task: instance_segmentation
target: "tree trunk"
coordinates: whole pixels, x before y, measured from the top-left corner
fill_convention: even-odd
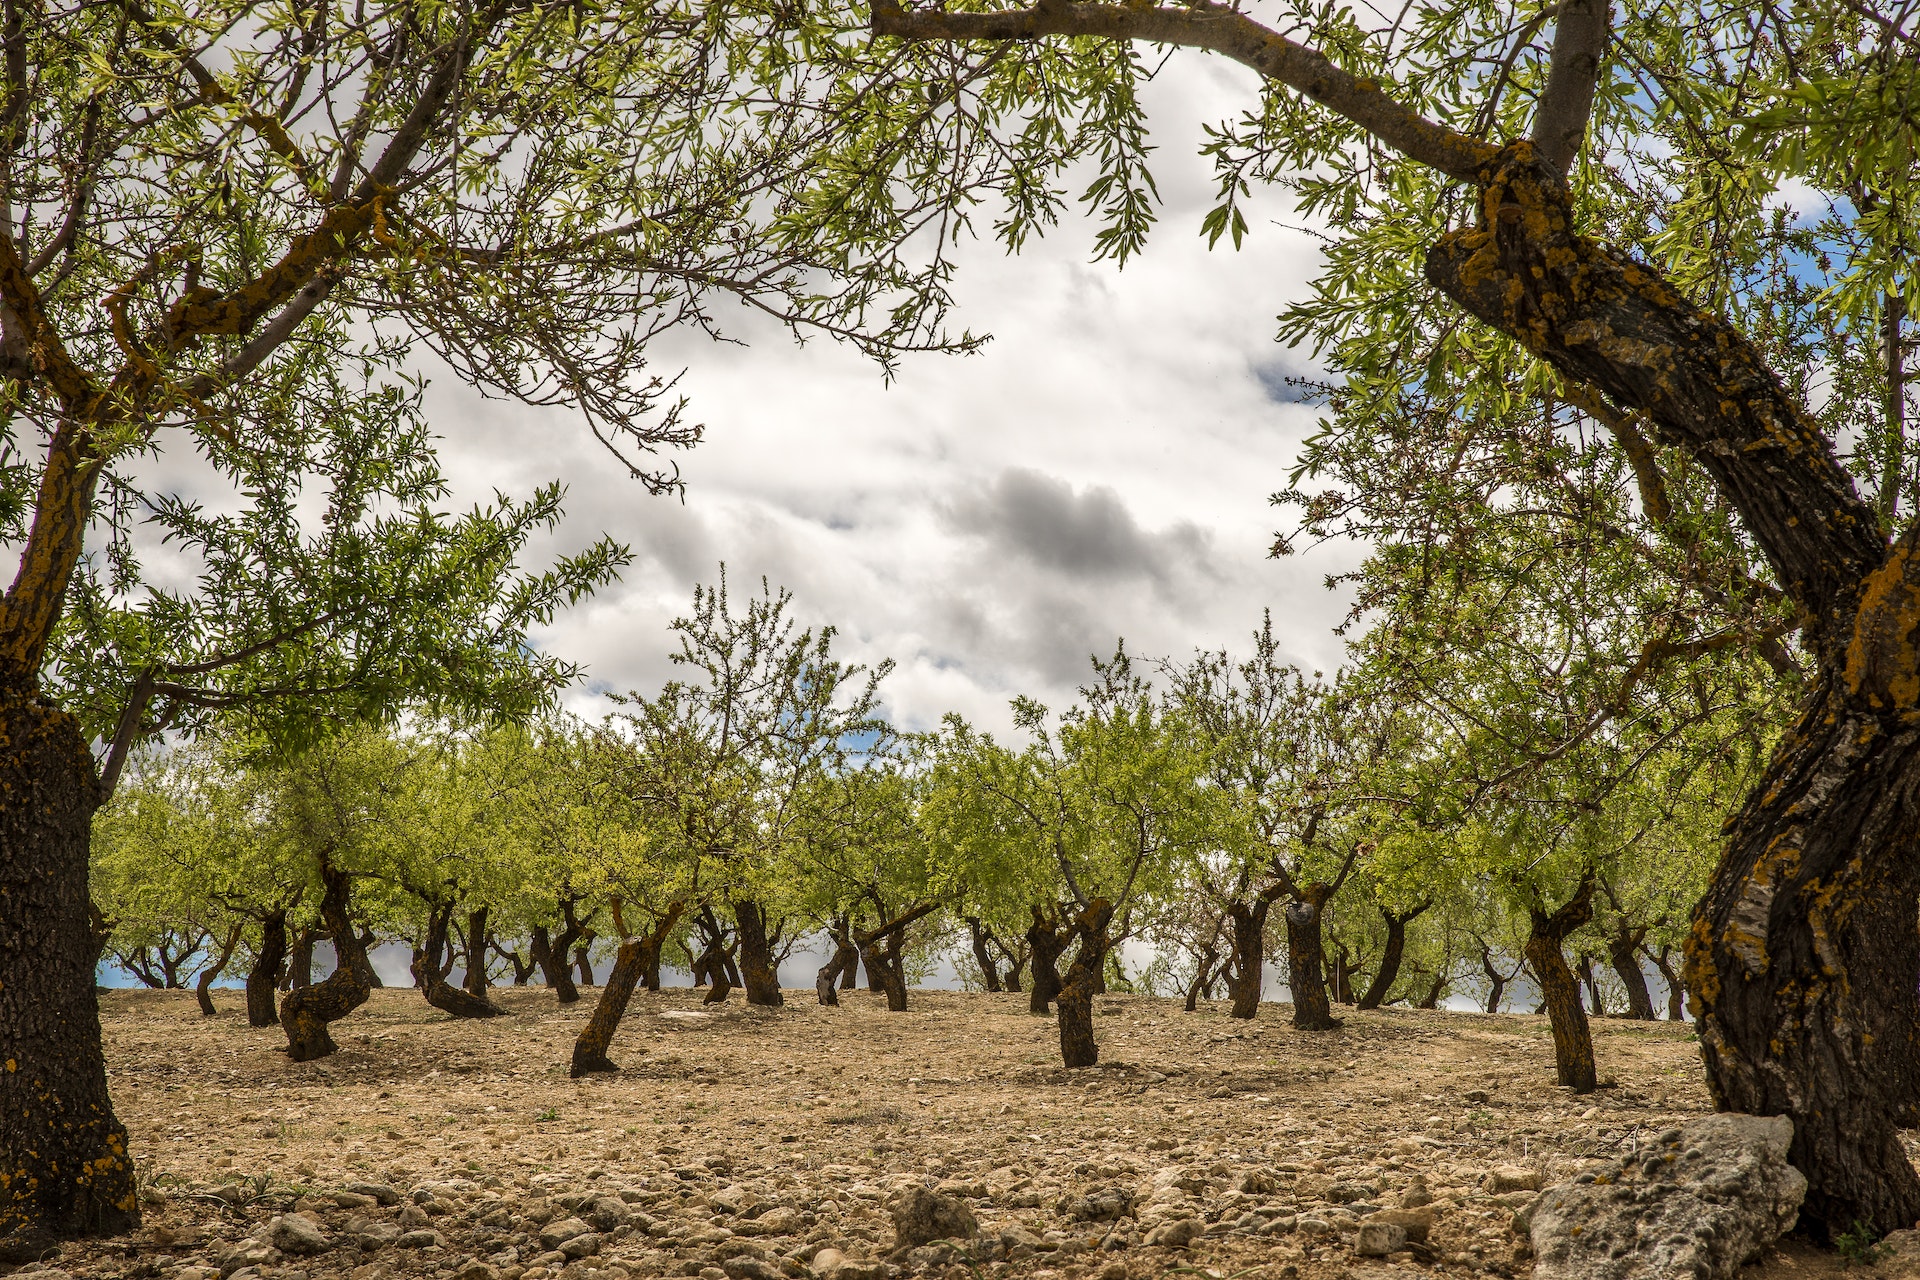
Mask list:
[[[1540,987],[1550,1021],[1555,1047],[1557,1082],[1584,1095],[1598,1087],[1591,1031],[1574,974],[1567,964],[1562,948],[1565,938],[1591,920],[1593,880],[1585,877],[1569,901],[1550,915],[1536,907],[1531,910],[1531,929],[1524,954]]]
[[[1351,1005],[1355,1003],[1351,980],[1358,958],[1351,957],[1344,942],[1335,942],[1332,993],[1334,1001],[1344,1004]]]
[[[731,904],[736,921],[739,943],[739,971],[748,1004],[769,1007],[781,1006],[784,1002],[763,907],[749,900],[734,900]]]
[[[1429,249],[1424,270],[1433,286],[1567,375],[1643,415],[1662,443],[1684,448],[1741,516],[1800,618],[1818,676],[1798,722],[1779,739],[1767,771],[1726,830],[1726,848],[1687,937],[1685,976],[1714,1101],[1725,1109],[1794,1119],[1791,1159],[1810,1180],[1801,1223],[1832,1236],[1860,1224],[1884,1234],[1920,1220],[1920,1183],[1897,1134],[1920,1098],[1920,924],[1917,920],[1920,765],[1920,652],[1911,641],[1920,612],[1920,574],[1912,527],[1890,554],[1877,512],[1862,501],[1817,423],[1794,401],[1759,349],[1719,317],[1701,310],[1649,270],[1576,233],[1565,181],[1524,142],[1506,147],[1481,170],[1480,216],[1473,227],[1449,232]]]
[[[1920,732],[1847,705],[1829,683],[1780,742],[1766,782],[1729,825],[1729,850],[1696,914],[1686,947],[1686,981],[1715,1102],[1724,1109],[1793,1116],[1795,1127],[1791,1159],[1811,1179],[1802,1221],[1831,1238],[1861,1222],[1879,1233],[1910,1227],[1920,1215],[1920,1181],[1904,1154],[1898,1130],[1913,1124],[1920,1063],[1915,1004],[1920,958],[1915,902],[1920,889]],[[1869,685],[1885,655],[1868,648],[1847,676]],[[1896,579],[1869,587],[1873,596],[1904,594],[1910,612],[1920,589]],[[1891,567],[1919,579],[1908,539]],[[1872,617],[1862,619],[1862,647],[1895,645],[1869,628]],[[1870,597],[1869,615],[1892,606]]]
[[[1227,908],[1232,921],[1231,946],[1232,975],[1229,981],[1231,999],[1230,1018],[1249,1020],[1256,1016],[1262,993],[1266,922],[1273,898],[1261,893],[1250,902],[1233,901]]]
[[[1083,1068],[1098,1065],[1098,1049],[1093,1030],[1092,1000],[1095,993],[1095,977],[1103,969],[1109,944],[1107,930],[1114,913],[1111,905],[1105,898],[1096,898],[1074,921],[1074,932],[1080,944],[1057,997],[1058,1022],[1063,1063],[1068,1068]]]
[[[1656,1017],[1650,992],[1640,965],[1638,953],[1648,931],[1645,927],[1630,930],[1623,921],[1609,939],[1609,964],[1625,988],[1628,1000],[1629,1016],[1638,1020],[1655,1021]]]
[[[1593,967],[1593,957],[1585,951],[1578,953],[1578,964],[1575,971],[1578,975],[1588,997],[1588,1007],[1594,1016],[1600,1017],[1607,1016],[1602,996]]]
[[[211,963],[202,969],[196,980],[195,991],[197,1004],[203,1016],[215,1016],[217,1011],[210,995],[210,988],[227,966],[233,956],[243,932],[242,926],[234,925],[230,929],[218,955]]]
[[[487,1000],[488,986],[487,957],[489,907],[484,906],[468,913],[466,944],[464,991],[477,999]]]
[[[300,930],[295,940],[289,958],[286,989],[290,991],[312,986],[313,949],[321,931],[310,928]]]
[[[1358,1001],[1357,1008],[1365,1011],[1379,1008],[1389,993],[1398,976],[1404,953],[1407,925],[1428,909],[1432,904],[1430,899],[1406,913],[1398,914],[1381,907],[1381,913],[1387,925],[1387,935],[1380,965],[1366,991]]]
[[[1489,988],[1485,1006],[1485,1013],[1498,1013],[1508,978],[1493,965],[1491,951],[1482,944],[1481,949],[1481,962],[1483,970],[1489,981]]]
[[[357,935],[357,944],[362,952],[369,956],[368,974],[371,986],[376,989],[384,987],[384,982],[369,961],[372,948],[378,945],[380,941],[371,927],[363,927]]]
[[[1668,1020],[1678,1022],[1685,1020],[1684,987],[1671,962],[1671,947],[1664,944],[1657,953],[1649,951],[1644,952],[1655,966],[1667,988]]]
[[[1062,984],[1057,967],[1058,958],[1066,949],[1068,942],[1056,916],[1045,915],[1038,905],[1031,908],[1033,922],[1025,936],[1029,946],[1029,959],[1032,976],[1029,1009],[1033,1014],[1046,1014],[1060,992]]]
[[[91,758],[74,719],[19,687],[0,691],[0,1029],[0,1172],[0,1261],[21,1262],[38,1257],[56,1239],[127,1233],[138,1223],[138,1211],[126,1130],[114,1115],[108,1089],[96,995],[96,955],[88,882],[90,819],[100,799]]]
[[[470,1019],[501,1016],[506,1012],[483,994],[475,996],[470,990],[452,986],[445,980],[442,956],[452,950],[447,939],[453,907],[448,904],[430,906],[426,936],[422,946],[413,953],[412,973],[428,1004],[457,1018]],[[469,948],[472,934],[469,930]]]
[[[1415,1007],[1424,1010],[1437,1010],[1438,1002],[1445,990],[1447,983],[1447,974],[1444,968],[1435,973],[1433,981],[1428,990]]]
[[[1298,1029],[1320,1031],[1336,1029],[1344,1024],[1332,1016],[1324,974],[1324,956],[1321,939],[1322,908],[1331,891],[1324,883],[1306,886],[1288,905],[1283,913],[1288,935],[1289,963],[1289,981],[1294,1007],[1293,1025]]]
[[[577,934],[578,924],[570,919],[572,912],[569,908],[566,929],[558,939],[551,939],[546,926],[535,926],[531,931],[531,948],[535,962],[540,966],[546,986],[555,993],[559,1004],[566,1005],[577,1002],[580,998],[568,960],[569,950]]]
[[[660,956],[673,929],[684,911],[684,904],[675,901],[650,933],[623,941],[593,1013],[577,1039],[570,1068],[570,1076],[575,1079],[591,1073],[615,1072],[620,1068],[607,1057],[611,1042],[628,1006],[635,987],[644,976],[650,963],[657,973]]]
[[[285,910],[276,910],[263,917],[261,946],[245,983],[248,1022],[251,1027],[259,1028],[276,1025],[279,1019],[274,1000],[281,967],[287,956],[288,944]]]
[[[1017,938],[1011,943],[997,936],[993,939],[1006,961],[1006,968],[1002,976],[1003,985],[1007,993],[1022,994],[1022,973],[1028,963],[1029,953],[1027,948],[1021,945],[1022,939]]]
[[[590,928],[583,931],[582,940],[575,945],[573,954],[579,984],[583,986],[593,986],[595,981],[591,960],[591,945],[597,938],[597,933]]]
[[[352,879],[323,860],[321,872],[325,892],[322,903],[322,921],[333,933],[337,962],[333,973],[321,983],[296,989],[283,1000],[279,1018],[288,1038],[288,1053],[295,1062],[315,1060],[337,1050],[327,1025],[346,1016],[369,999],[371,965],[359,947],[347,912]]]
[[[972,952],[982,973],[986,992],[999,993],[1003,988],[990,948],[993,935],[991,929],[984,926],[978,917],[967,917],[966,922],[969,930]]]

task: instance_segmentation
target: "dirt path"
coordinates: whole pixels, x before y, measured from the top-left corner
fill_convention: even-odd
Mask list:
[[[623,1073],[574,1083],[563,1067],[594,994],[567,1010],[536,989],[499,993],[511,1016],[480,1023],[449,1021],[411,991],[386,990],[335,1030],[343,1052],[318,1064],[289,1064],[278,1032],[247,1029],[236,992],[219,993],[220,1017],[200,1019],[188,993],[115,992],[102,999],[114,1091],[153,1202],[135,1240],[72,1247],[51,1266],[82,1277],[197,1277],[240,1262],[234,1280],[451,1275],[463,1280],[680,1275],[729,1280],[809,1276],[823,1247],[848,1255],[842,1280],[879,1280],[894,1237],[887,1206],[902,1187],[942,1180],[969,1201],[1005,1258],[970,1263],[938,1252],[897,1259],[903,1270],[949,1280],[1015,1275],[1051,1280],[1136,1280],[1168,1274],[1314,1278],[1527,1274],[1505,1205],[1481,1189],[1492,1166],[1531,1165],[1550,1183],[1708,1109],[1687,1027],[1602,1020],[1596,1024],[1600,1068],[1617,1086],[1579,1099],[1552,1085],[1551,1046],[1544,1018],[1394,1010],[1355,1014],[1334,1034],[1296,1033],[1273,1004],[1250,1026],[1141,996],[1099,999],[1100,1068],[1059,1070],[1053,1022],[1024,1012],[1024,997],[915,991],[912,1011],[894,1015],[864,992],[829,1010],[794,992],[783,1010],[703,1009],[690,991],[637,996],[612,1053]],[[1297,1223],[1396,1202],[1419,1175],[1440,1212],[1429,1258],[1357,1259],[1338,1235],[1315,1237]],[[1180,1202],[1211,1229],[1185,1249],[1146,1245],[1130,1222],[1074,1221],[1063,1198],[1110,1190]],[[279,1251],[232,1255],[257,1225],[295,1209],[319,1230]],[[1838,1275],[1836,1259],[1796,1245],[1749,1270],[1754,1279]],[[563,1264],[551,1240],[577,1219],[598,1250]],[[372,1202],[388,1186],[408,1197],[397,1207]],[[351,1184],[382,1184],[363,1195],[336,1196]]]

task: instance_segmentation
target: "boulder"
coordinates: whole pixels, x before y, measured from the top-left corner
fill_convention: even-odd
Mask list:
[[[265,1224],[257,1235],[284,1253],[292,1255],[310,1255],[324,1252],[332,1247],[332,1242],[313,1220],[298,1213],[276,1216]]]
[[[444,1246],[444,1238],[434,1230],[422,1228],[405,1232],[396,1238],[395,1243],[399,1248],[422,1249]]]
[[[970,1208],[962,1200],[918,1187],[907,1189],[891,1206],[898,1247],[915,1247],[941,1238],[970,1239],[978,1233],[977,1221]]]
[[[558,1249],[566,1242],[577,1237],[589,1234],[593,1231],[588,1223],[578,1218],[568,1218],[548,1223],[539,1233],[539,1241],[546,1248],[550,1250]]]
[[[1519,1191],[1536,1192],[1541,1191],[1542,1179],[1538,1170],[1528,1166],[1504,1165],[1490,1169],[1483,1180],[1482,1189],[1489,1194],[1496,1196]]]
[[[1535,1280],[1727,1280],[1795,1224],[1807,1185],[1804,1176],[1785,1161],[1793,1129],[1789,1119],[1722,1113],[1665,1133],[1635,1155],[1551,1189],[1516,1215],[1515,1227],[1528,1233],[1536,1256]]]
[[[558,1245],[558,1251],[571,1261],[598,1254],[602,1245],[602,1237],[593,1231],[572,1236]]]

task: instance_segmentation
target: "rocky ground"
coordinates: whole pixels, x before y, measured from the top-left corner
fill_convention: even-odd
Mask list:
[[[564,1064],[596,992],[566,1010],[540,989],[500,992],[509,1017],[455,1023],[410,991],[385,990],[335,1030],[343,1051],[317,1064],[289,1064],[276,1030],[248,1030],[235,992],[219,993],[220,1017],[199,1018],[189,993],[115,992],[102,999],[115,1098],[134,1139],[147,1206],[137,1236],[75,1247],[31,1269],[77,1277],[263,1280],[440,1276],[469,1280],[683,1276],[712,1280],[1026,1280],[1134,1280],[1180,1273],[1205,1280],[1527,1275],[1532,1265],[1511,1223],[1536,1186],[1626,1155],[1707,1109],[1693,1038],[1684,1025],[1598,1021],[1598,1061],[1612,1087],[1582,1098],[1555,1087],[1545,1018],[1395,1010],[1355,1014],[1334,1034],[1294,1032],[1286,1005],[1266,1005],[1252,1025],[1154,998],[1115,996],[1098,1000],[1099,1068],[1061,1070],[1053,1022],[1025,1013],[1024,997],[918,991],[903,1015],[858,992],[836,1010],[794,991],[784,1009],[706,1008],[687,990],[636,996],[613,1052],[622,1074],[572,1082]],[[898,1248],[893,1212],[913,1188],[933,1188],[969,1207],[978,1232],[965,1243]],[[1844,1260],[1790,1239],[1747,1273],[1756,1278],[1836,1276]],[[1362,1222],[1389,1209],[1411,1238],[1381,1258],[1356,1251],[1404,1242]]]

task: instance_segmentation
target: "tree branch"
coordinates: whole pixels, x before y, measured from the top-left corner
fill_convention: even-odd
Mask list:
[[[1601,63],[1609,38],[1610,0],[1562,0],[1547,79],[1536,113],[1532,135],[1538,156],[1564,177],[1584,145]]]
[[[1147,41],[1158,44],[1205,49],[1225,55],[1296,91],[1358,125],[1390,147],[1412,159],[1462,181],[1476,181],[1478,169],[1497,153],[1493,146],[1428,120],[1390,97],[1375,82],[1354,77],[1315,50],[1295,42],[1229,7],[1202,0],[1187,8],[1141,7],[1045,0],[1030,9],[983,14],[962,14],[904,9],[894,0],[873,0],[871,32],[911,41],[948,40],[1012,41],[1052,35]]]

